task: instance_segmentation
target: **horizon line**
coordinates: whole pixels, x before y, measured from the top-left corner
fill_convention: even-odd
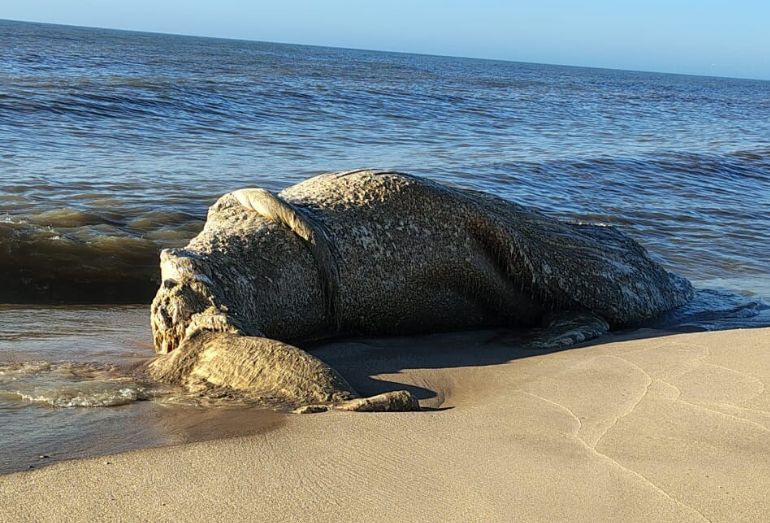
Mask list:
[[[535,62],[502,58],[471,56],[463,56],[422,52],[337,46],[283,41],[274,41],[221,36],[181,33],[152,31],[111,27],[85,26],[55,22],[47,22],[0,18],[0,21],[89,29],[156,35],[178,36],[182,37],[271,44],[300,46],[370,52],[399,54],[472,60],[479,60],[520,64],[539,65],[554,67],[563,67],[625,72],[669,75],[708,78],[763,82],[770,82],[770,78],[764,78],[733,76],[725,76],[652,70],[613,68],[615,67]]]

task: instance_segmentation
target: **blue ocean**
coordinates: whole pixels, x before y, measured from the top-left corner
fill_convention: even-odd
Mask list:
[[[187,427],[169,429],[167,416],[145,414],[140,435],[131,432],[119,414],[81,414],[76,430],[59,407],[86,405],[125,405],[154,395],[139,384],[121,382],[121,370],[152,354],[146,309],[159,283],[158,251],[183,245],[203,227],[207,208],[222,194],[248,185],[277,190],[322,172],[368,167],[396,169],[454,185],[487,191],[567,220],[615,225],[634,237],[660,262],[708,292],[691,318],[717,310],[727,313],[736,327],[756,325],[770,292],[770,82],[291,45],[0,21],[0,305],[0,418],[6,418],[0,447],[16,453],[0,456],[0,471],[13,469],[55,439],[65,457],[93,452],[80,447],[88,428],[116,422],[126,437],[163,442],[184,440]],[[30,427],[44,427],[38,447],[22,437]],[[111,450],[131,447],[114,439]],[[155,415],[162,428],[146,428]]]

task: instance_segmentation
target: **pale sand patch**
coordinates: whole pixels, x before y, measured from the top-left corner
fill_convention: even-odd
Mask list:
[[[255,436],[132,452],[104,458],[61,463],[45,469],[0,477],[0,520],[283,521],[525,521],[529,520],[714,521],[767,521],[770,502],[770,328],[662,336],[624,341],[609,337],[594,346],[529,357],[513,348],[482,341],[492,334],[430,336],[413,340],[353,341],[322,347],[317,353],[339,367],[362,392],[373,393],[408,385],[425,406],[451,408],[427,412],[370,414],[337,412],[289,417],[276,430]]]

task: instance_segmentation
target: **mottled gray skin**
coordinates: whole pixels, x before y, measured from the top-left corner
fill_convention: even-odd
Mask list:
[[[584,313],[592,317],[591,332],[596,332],[596,318],[612,327],[629,326],[686,303],[692,296],[691,284],[652,261],[641,246],[614,228],[561,222],[529,208],[480,192],[450,188],[428,180],[393,172],[363,170],[317,176],[282,191],[277,197],[261,189],[246,189],[225,195],[211,207],[205,229],[184,248],[162,252],[162,285],[152,305],[152,322],[156,351],[168,355],[155,360],[149,369],[157,378],[196,387],[216,386],[241,390],[272,391],[294,406],[313,403],[338,403],[356,397],[349,385],[323,362],[287,344],[345,334],[399,334],[497,326],[535,326],[561,312]],[[233,336],[247,337],[250,341],[233,356]],[[288,357],[275,347],[290,347],[292,358]],[[212,333],[231,333],[216,338]]]

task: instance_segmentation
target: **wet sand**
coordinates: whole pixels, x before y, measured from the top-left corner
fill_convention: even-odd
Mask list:
[[[591,346],[542,355],[523,354],[494,332],[395,340],[355,340],[318,347],[317,353],[338,367],[363,394],[406,387],[419,396],[426,412],[374,414],[337,412],[289,417],[275,429],[252,436],[137,451],[106,457],[61,463],[40,470],[0,476],[0,503],[4,521],[118,520],[169,521],[213,520],[244,521],[364,521],[368,520],[473,521],[552,520],[759,521],[767,516],[770,502],[770,328],[670,335],[652,331],[636,332],[631,340],[610,336]]]

